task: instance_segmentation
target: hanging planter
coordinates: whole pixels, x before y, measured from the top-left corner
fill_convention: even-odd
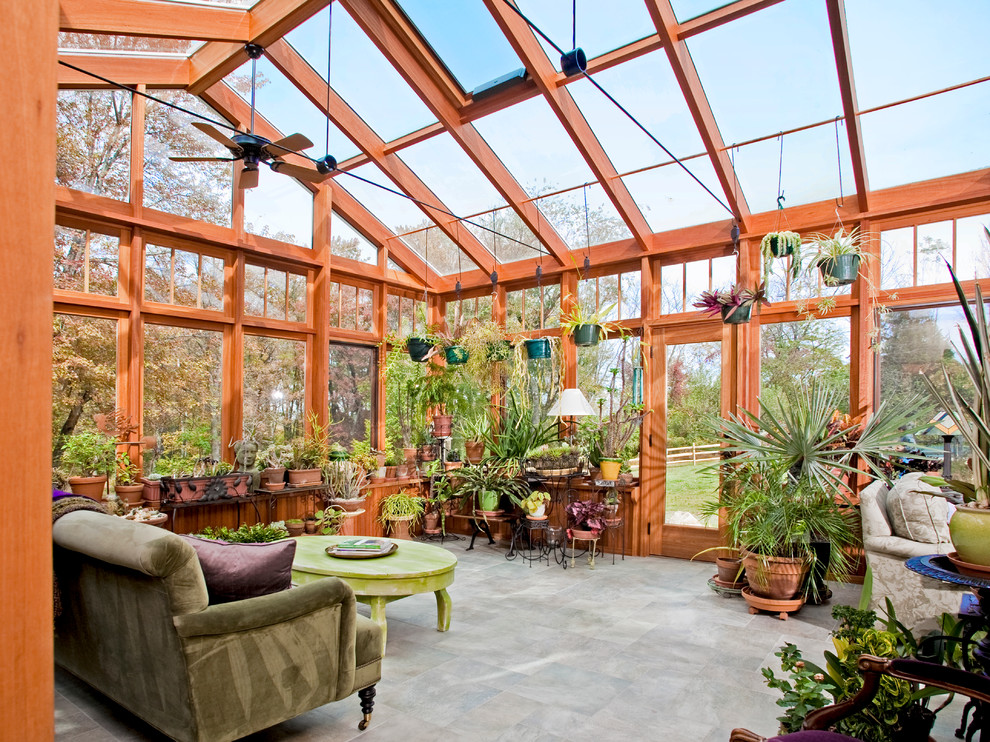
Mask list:
[[[740,305],[731,306],[727,305],[723,305],[720,310],[723,323],[728,324],[747,324],[751,318],[751,305],[744,306]]]
[[[510,359],[513,353],[511,343],[506,340],[499,340],[499,341],[488,343],[486,347],[486,357],[489,362],[502,362]]]
[[[551,348],[549,338],[541,338],[525,339],[525,344],[528,360],[538,360],[549,359],[551,356]]]
[[[768,233],[761,241],[761,252],[763,260],[764,278],[768,278],[772,272],[774,259],[779,258],[792,257],[791,275],[795,278],[800,274],[802,262],[802,255],[801,251],[802,239],[798,233],[789,231],[777,231]]]
[[[811,266],[819,266],[826,286],[843,286],[853,284],[857,278],[863,257],[870,257],[871,253],[863,252],[863,238],[857,226],[847,233],[841,227],[835,235],[819,234],[814,235],[810,243],[816,252],[811,261]]]
[[[445,357],[448,365],[462,365],[466,364],[469,358],[469,353],[463,346],[455,345],[445,349]]]
[[[844,286],[853,284],[858,277],[861,260],[859,255],[850,254],[822,260],[818,265],[827,286]]]
[[[602,327],[597,324],[581,324],[574,327],[573,333],[575,344],[583,347],[598,346],[602,333]]]
[[[415,362],[423,362],[434,346],[428,339],[420,337],[409,337],[406,341],[406,346],[411,360]]]
[[[713,316],[721,316],[723,322],[727,324],[744,324],[749,322],[752,312],[752,306],[757,303],[769,306],[770,302],[766,299],[765,284],[761,284],[754,289],[750,289],[735,285],[726,290],[702,292],[692,306],[700,309],[706,314]]]

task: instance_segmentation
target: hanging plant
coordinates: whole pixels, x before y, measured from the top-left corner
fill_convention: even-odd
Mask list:
[[[560,327],[563,335],[573,335],[576,346],[596,346],[602,338],[606,336],[609,331],[614,330],[615,326],[604,321],[618,305],[614,302],[607,306],[600,308],[593,312],[586,312],[576,297],[568,293],[564,298],[564,304],[570,304],[571,310],[560,314]]]
[[[800,273],[802,265],[802,254],[801,250],[802,242],[800,234],[790,231],[774,231],[765,235],[761,241],[761,252],[763,260],[764,278],[768,278],[772,273],[774,259],[790,256],[792,260],[790,274],[795,279]]]
[[[847,232],[841,227],[834,235],[814,234],[808,245],[815,251],[809,265],[809,271],[818,266],[822,274],[825,284],[831,287],[849,285],[856,281],[862,260],[872,257],[871,253],[863,251],[864,239],[857,226]]]
[[[703,313],[713,316],[721,315],[723,322],[730,324],[743,324],[748,322],[751,316],[752,306],[758,304],[769,306],[770,302],[766,299],[765,282],[752,289],[735,284],[728,289],[702,292],[692,306],[701,309]]]

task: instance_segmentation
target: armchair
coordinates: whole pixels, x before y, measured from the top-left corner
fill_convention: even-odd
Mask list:
[[[175,534],[150,526],[99,513],[80,511],[62,516],[53,526],[55,572],[63,610],[55,625],[55,659],[58,664],[173,739],[183,742],[223,742],[236,739],[359,691],[364,718],[359,727],[367,726],[381,669],[381,637],[378,625],[356,613],[354,591],[334,577],[297,588],[225,604],[209,605],[206,585],[195,549]]]

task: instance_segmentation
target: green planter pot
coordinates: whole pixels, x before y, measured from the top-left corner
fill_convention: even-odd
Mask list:
[[[582,324],[575,326],[573,333],[575,344],[578,346],[597,346],[601,337],[601,326],[596,324]]]
[[[963,506],[957,509],[950,520],[949,527],[951,540],[960,560],[972,564],[990,567],[990,510]]]
[[[737,306],[733,308],[736,310],[729,314],[733,307],[727,306],[723,306],[721,310],[722,321],[726,324],[744,324],[750,322],[752,305],[745,306]]]
[[[406,343],[408,352],[411,359],[416,362],[423,362],[433,346],[426,339],[417,337],[408,337]]]
[[[489,362],[500,362],[510,359],[513,354],[512,344],[505,340],[501,340],[493,343],[489,343],[486,349],[486,357]]]
[[[820,262],[819,266],[825,282],[829,286],[843,286],[853,284],[858,277],[861,259],[859,255],[851,254],[842,255]]]
[[[527,355],[530,360],[543,359],[549,359],[551,354],[550,341],[546,338],[525,339]]]
[[[770,238],[769,244],[771,253],[774,257],[785,257],[793,254],[794,250],[792,245],[783,243],[776,235]]]
[[[462,365],[468,362],[469,356],[469,352],[461,346],[452,346],[445,349],[445,357],[448,365]]]
[[[332,461],[342,461],[349,460],[349,454],[347,451],[335,450],[331,450],[328,455],[328,459]]]

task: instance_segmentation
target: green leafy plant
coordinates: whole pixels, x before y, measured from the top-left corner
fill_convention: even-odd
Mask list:
[[[760,248],[763,261],[763,272],[764,278],[769,278],[773,269],[773,260],[779,256],[774,254],[774,246],[781,257],[789,251],[792,253],[791,276],[796,279],[801,273],[802,263],[801,237],[798,233],[787,230],[770,232],[762,238]]]
[[[736,308],[751,306],[757,304],[769,306],[770,302],[766,299],[765,282],[752,289],[747,288],[735,283],[727,289],[712,291],[703,291],[691,306],[701,309],[703,313],[713,316],[720,316],[723,307],[731,307],[734,312]],[[725,317],[731,316],[731,312]]]
[[[66,438],[61,463],[71,476],[95,476],[106,475],[114,468],[116,460],[116,444],[114,439],[102,433],[89,431],[79,432]]]
[[[360,499],[364,494],[364,489],[367,484],[367,476],[365,471],[358,462],[346,460],[325,461],[322,468],[322,477],[326,484],[329,497],[334,499],[347,500],[353,500]]]
[[[540,507],[548,503],[551,499],[550,493],[544,490],[533,490],[529,495],[520,501],[519,506],[526,514],[532,515],[536,513]]]
[[[616,309],[616,302],[598,308],[594,311],[586,311],[577,297],[570,294],[565,294],[562,300],[562,306],[570,305],[570,310],[560,313],[560,326],[562,334],[566,335],[573,334],[575,328],[581,325],[599,325],[604,333],[617,329],[616,325],[605,320]]]
[[[393,520],[411,519],[411,526],[418,522],[424,513],[427,502],[425,498],[421,497],[416,490],[404,490],[387,496],[380,501],[378,521],[383,527],[388,527],[388,523]]]
[[[140,467],[132,461],[129,455],[123,451],[118,451],[115,458],[114,479],[115,485],[127,486],[139,483],[141,472]]]
[[[491,512],[497,510],[502,498],[506,497],[516,506],[520,505],[524,499],[530,495],[530,489],[524,481],[516,477],[514,467],[508,464],[491,462],[475,466],[462,467],[456,471],[461,482],[455,493],[466,499],[473,499],[478,510]]]
[[[315,517],[317,524],[318,533],[325,535],[337,535],[340,531],[345,521],[345,510],[330,507],[316,512]]]
[[[520,462],[527,457],[530,451],[557,439],[557,424],[551,420],[537,420],[532,408],[515,389],[510,389],[506,396],[500,415],[494,410],[490,412],[489,427],[483,438],[488,457],[496,460]]]
[[[261,543],[277,541],[288,537],[288,532],[283,522],[279,521],[268,524],[259,523],[251,525],[243,524],[236,529],[231,529],[225,526],[215,527],[207,527],[198,535],[204,538],[225,541],[229,543]]]
[[[260,464],[265,468],[285,468],[293,458],[293,450],[291,446],[286,444],[278,444],[272,443],[265,447],[259,455]]]

